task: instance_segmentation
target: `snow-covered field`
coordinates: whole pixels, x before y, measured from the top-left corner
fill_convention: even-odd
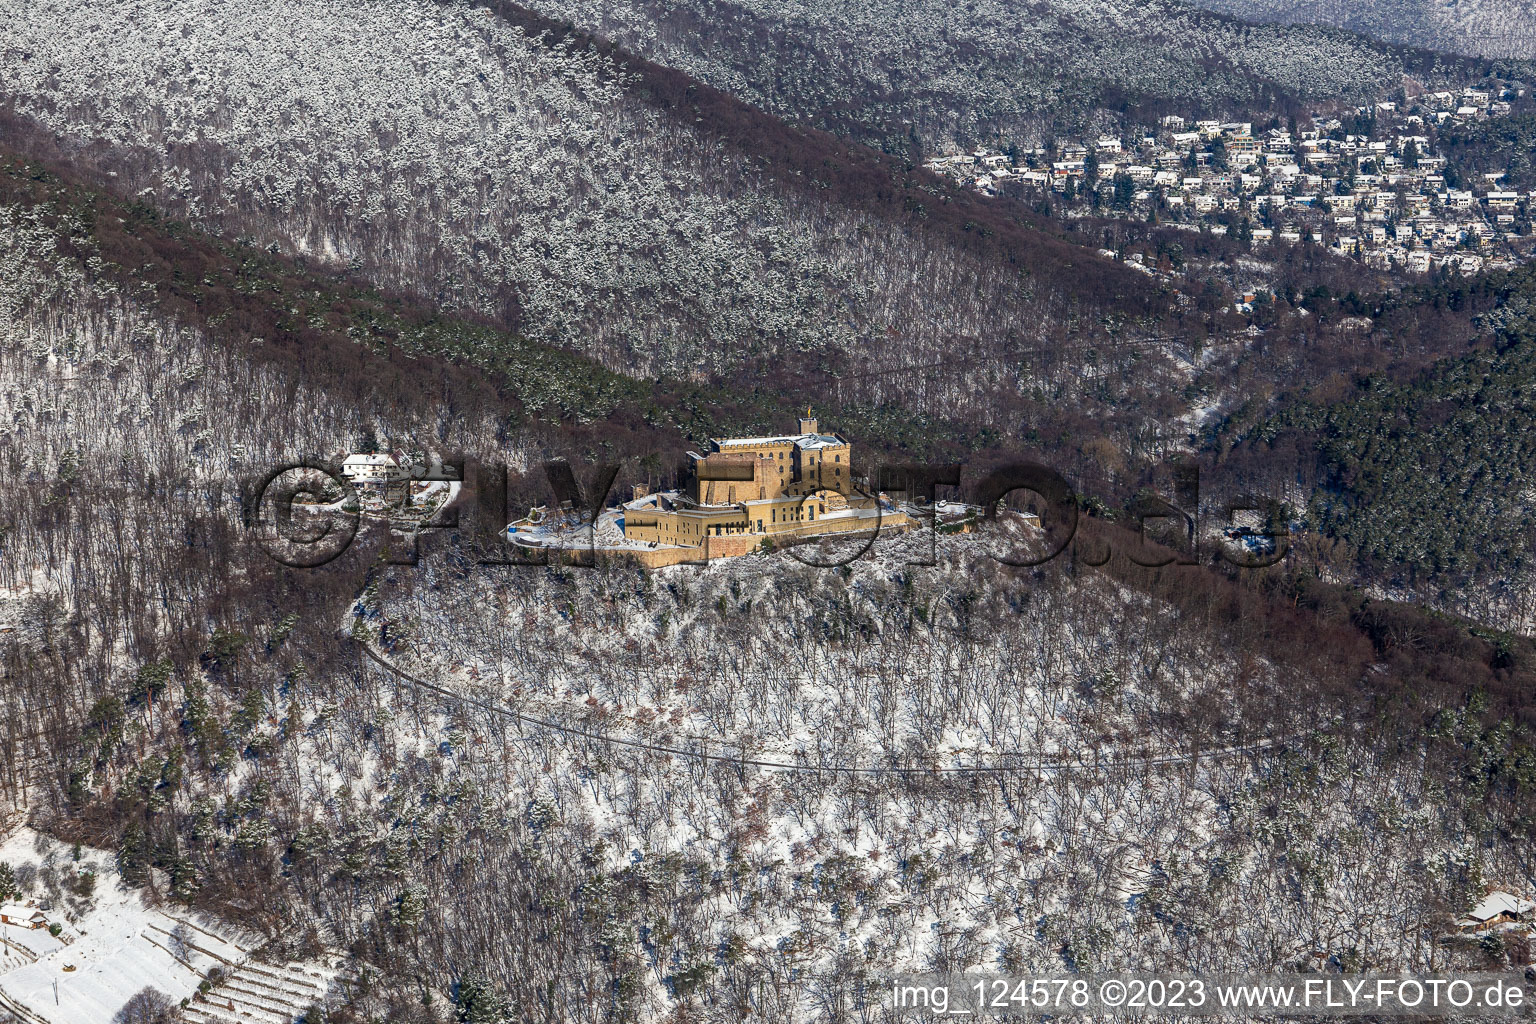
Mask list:
[[[11,868],[24,890],[22,898],[0,905],[0,914],[19,922],[39,914],[58,929],[0,922],[0,1007],[33,1024],[110,1024],[132,997],[150,988],[185,1006],[185,1019],[193,1024],[289,1024],[313,1007],[345,1002],[361,975],[355,962],[331,950],[301,961],[267,962],[251,955],[267,941],[261,935],[176,904],[150,905],[141,890],[124,885],[111,852],[67,845],[27,827],[19,827],[0,846],[0,862]]]
[[[254,937],[222,923],[190,916],[184,909],[149,907],[139,890],[123,886],[112,855],[104,850],[71,847],[23,827],[0,845],[0,861],[10,865],[20,878],[38,879],[34,901],[61,929],[56,939],[46,931],[0,926],[8,952],[0,982],[0,1004],[27,1020],[61,1024],[108,1024],[128,1000],[146,988],[157,989],[177,1001],[191,997],[208,971],[219,966],[244,963]],[[69,881],[87,873],[95,875],[90,897],[72,895]],[[42,879],[63,880],[65,890],[54,896]]]

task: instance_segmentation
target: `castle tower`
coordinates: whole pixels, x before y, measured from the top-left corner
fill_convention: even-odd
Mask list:
[[[811,409],[808,405],[806,415],[798,420],[798,434],[813,434],[818,433],[818,421],[811,416]]]

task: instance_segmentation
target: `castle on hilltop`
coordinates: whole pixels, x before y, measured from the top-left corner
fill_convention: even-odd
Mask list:
[[[798,421],[796,434],[712,439],[708,453],[689,452],[691,478],[683,490],[651,493],[638,486],[632,500],[622,505],[624,538],[659,547],[706,548],[705,558],[742,554],[768,540],[907,528],[908,516],[874,496],[856,494],[852,480],[851,444],[838,433],[822,433],[809,411]]]

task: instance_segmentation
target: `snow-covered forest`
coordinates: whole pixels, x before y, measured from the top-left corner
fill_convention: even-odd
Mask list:
[[[609,57],[537,39],[481,8],[398,1],[341,6],[272,2],[238,8],[216,3],[152,0],[106,7],[71,2],[15,7],[7,13],[0,86],[19,111],[66,139],[117,148],[102,159],[124,187],[194,221],[357,266],[377,282],[500,318],[530,336],[595,357],[609,367],[642,376],[710,374],[766,353],[818,352],[857,365],[930,362],[958,338],[998,338],[1008,331],[1038,344],[1050,324],[1069,315],[1069,298],[1043,273],[1032,283],[1017,267],[985,260],[833,203],[787,199],[771,172],[627,96],[625,72]]]
[[[241,8],[183,0],[149,0],[107,7],[59,1],[9,9],[0,84],[27,139],[41,132],[60,154],[119,191],[198,226],[341,268],[448,309],[465,310],[633,377],[754,386],[765,378],[794,383],[806,397],[880,411],[882,425],[925,416],[983,435],[1043,443],[1075,473],[1132,477],[1185,441],[1198,411],[1253,393],[1249,375],[1269,388],[1326,379],[1337,361],[1362,369],[1387,360],[1420,361],[1444,349],[1443,322],[1407,315],[1375,332],[1341,332],[1283,309],[1320,280],[1341,294],[1368,284],[1316,255],[1289,254],[1285,266],[1233,258],[1208,241],[1117,224],[1066,235],[1040,228],[1022,208],[961,197],[937,181],[784,126],[741,105],[705,97],[677,75],[577,41],[538,34],[485,8],[397,1],[344,7],[266,3]],[[1101,245],[1179,264],[1184,298],[1095,251]],[[1237,300],[1260,281],[1276,291],[1275,315],[1262,322],[1232,313]],[[1274,51],[1322,75],[1350,68],[1349,60],[1305,60],[1276,42]],[[1119,456],[1085,452],[1093,434],[1110,439]]]
[[[639,7],[565,12],[683,70],[538,27],[541,15],[469,4],[43,0],[0,13],[0,826],[0,895],[60,925],[0,957],[0,1013],[56,1024],[231,1020],[316,1024],[578,1021],[886,1021],[880,983],[894,971],[1518,971],[1534,962],[1526,929],[1469,934],[1456,922],[1489,891],[1531,892],[1536,656],[1520,506],[1530,491],[1536,273],[1406,282],[1305,249],[1253,259],[1220,238],[1131,223],[1060,226],[1009,200],[963,196],[893,158],[780,120],[740,98],[812,121],[847,82],[801,69],[766,82],[738,72],[686,6],[651,24]],[[971,532],[883,537],[849,565],[819,569],[783,548],[704,566],[483,564],[465,532],[423,536],[415,565],[376,517],[333,562],[299,569],[268,556],[253,488],[275,466],[378,447],[508,466],[507,518],[555,501],[539,464],[563,457],[581,480],[614,463],[616,487],[678,485],[681,453],[728,429],[776,430],[806,405],[859,446],[858,474],[945,456],[977,474],[1036,458],[1072,474],[1078,538],[1044,566],[1005,566],[994,554],[1040,547],[1041,535],[1004,511]],[[873,32],[880,10],[758,6],[721,13],[720,33],[767,25],[817,60],[841,52],[850,82],[885,73],[889,108],[847,106],[848,117],[913,125],[920,141],[1064,107],[1073,85],[1061,71],[1010,72],[1036,42],[1091,79],[1078,112],[1143,89],[1219,107],[1287,95],[1363,97],[1403,73],[1403,55],[1332,32],[1247,28],[1175,6],[980,7],[946,45],[938,7],[904,10],[907,33]],[[1193,511],[1214,516],[1243,495],[1268,496],[1296,536],[1274,568],[1242,570],[1206,556],[1149,569],[1136,515],[1191,466],[1205,473]],[[960,53],[993,51],[1001,89],[983,105]],[[460,511],[485,508],[490,477],[473,478]]]
[[[530,959],[561,975],[574,962],[635,1013],[657,1012],[671,1002],[779,1020],[843,1013],[879,1020],[874,991],[859,1008],[856,990],[894,969],[1284,968],[1333,960],[1378,966],[1481,961],[1426,940],[1471,888],[1527,870],[1514,846],[1482,846],[1455,809],[1432,798],[1419,756],[1401,760],[1335,719],[1351,702],[1315,691],[1322,662],[1229,664],[1254,641],[1092,577],[1033,575],[1005,583],[976,573],[962,539],[940,545],[947,569],[901,572],[899,554],[859,563],[850,576],[800,570],[787,556],[705,572],[525,571],[379,577],[364,599],[353,635],[375,644],[382,628],[400,673],[362,662],[357,683],[369,697],[340,701],[331,732],[359,708],[366,745],[336,744],[349,790],[375,793],[374,842],[432,852],[420,904],[451,909],[426,959],[442,966],[477,960],[524,1005],[540,996],[522,982]],[[485,950],[487,921],[516,913],[537,892],[537,932],[571,959],[535,945]],[[468,901],[458,896],[469,860],[506,844],[474,873],[524,879],[512,893]],[[1226,713],[1277,733],[1277,745],[1220,753]],[[335,814],[312,832],[322,850],[354,849],[359,825]],[[804,747],[798,756],[771,753],[781,726]],[[457,702],[408,682],[419,673],[465,698]],[[946,731],[963,749],[940,754],[927,744]],[[402,780],[412,777],[438,795],[423,805]],[[397,889],[385,884],[374,898],[386,914]]]
[[[597,3],[586,0],[549,0],[532,5],[791,118],[876,140],[899,151],[914,142],[927,152],[997,140],[1043,140],[1056,131],[1085,131],[1134,104],[1222,113],[1234,110],[1280,110],[1300,102],[1364,100],[1396,89],[1405,68],[1403,56],[1343,34],[1305,27],[1253,26],[1211,16],[1181,2],[1128,0],[1056,0],[1024,6],[995,0],[958,6],[941,2],[892,3],[881,0],[827,6],[804,0],[755,0],[722,4]]]
[[[373,428],[467,442],[490,424],[454,421],[426,400],[372,422],[318,389],[326,367],[282,368],[180,326],[94,265],[86,226],[34,209],[6,208],[6,464],[20,485],[6,490],[6,676],[39,731],[7,744],[6,792],[63,834],[114,848],[131,875],[166,897],[239,917],[299,957],[294,937],[320,933],[377,972],[350,1011],[425,1022],[459,990],[486,992],[485,1005],[546,1008],[565,1019],[658,1018],[683,1005],[709,1016],[771,1020],[879,1018],[878,1003],[858,989],[893,969],[1048,969],[1484,965],[1494,953],[1437,939],[1486,879],[1510,885],[1530,874],[1525,845],[1505,836],[1527,760],[1502,724],[1506,697],[1464,706],[1433,686],[1400,716],[1388,679],[1423,671],[1400,647],[1383,664],[1350,625],[1225,608],[1233,597],[1058,565],[1041,573],[1000,573],[975,536],[941,538],[936,567],[913,567],[899,543],[842,571],[806,568],[786,552],[708,570],[469,570],[440,559],[378,572],[367,549],[325,573],[288,579],[244,539],[225,474],[285,452],[323,449],[326,435]],[[1336,631],[1328,643],[1296,645],[1294,629]],[[237,909],[261,892],[261,915]],[[1447,789],[1447,770],[1475,780]]]
[[[1337,0],[1201,0],[1200,6],[1256,21],[1336,26],[1395,43],[1484,57],[1513,58],[1526,61],[1536,59],[1536,7],[1527,0],[1461,0],[1455,4],[1433,3],[1422,0],[1408,3],[1344,2]]]

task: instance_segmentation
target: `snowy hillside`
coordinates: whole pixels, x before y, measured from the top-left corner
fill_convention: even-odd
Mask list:
[[[1300,246],[1255,255],[1226,235],[1049,211],[960,189],[904,161],[746,106],[708,81],[786,114],[918,144],[1174,99],[1213,106],[1363,98],[1397,88],[1412,56],[1332,31],[1248,27],[1161,1],[910,3],[566,6],[555,10],[698,75],[698,81],[499,3],[259,0],[0,0],[0,857],[0,1011],[30,1024],[673,1024],[884,1024],[880,992],[892,972],[1511,972],[1536,968],[1529,920],[1463,925],[1480,904],[1530,913],[1536,772],[1536,642],[1498,625],[1530,620],[1530,580],[1508,572],[1520,517],[1502,515],[1536,457],[1525,396],[1536,391],[1536,273],[1412,280]],[[609,496],[686,492],[686,452],[741,426],[751,445],[718,444],[735,479],[810,481],[798,462],[729,453],[835,449],[834,480],[875,479],[893,508],[924,507],[891,482],[944,459],[934,496],[995,514],[880,539],[843,565],[814,565],[823,542],[647,571],[625,559]],[[387,451],[405,466],[464,459],[454,505],[413,539],[349,508],[341,481],[272,489],[282,467]],[[1039,566],[1045,532],[978,482],[1039,477],[1059,456],[1076,536]],[[580,536],[584,515],[611,558],[515,564]],[[1476,620],[1441,614],[1461,582],[1419,564],[1475,568]],[[1265,524],[1295,528],[1275,566],[1228,565],[1219,552],[1268,549]],[[274,522],[300,547],[340,538],[332,559],[276,558]],[[538,514],[540,548],[500,543],[531,506]],[[371,459],[379,506],[406,483]]]
[[[6,864],[21,882],[27,910],[43,914],[60,928],[56,937],[45,928],[0,925],[5,954],[0,970],[0,1005],[31,1021],[53,1024],[108,1024],[130,999],[147,988],[164,993],[173,1003],[193,997],[202,981],[212,969],[245,961],[257,937],[207,918],[195,919],[184,910],[150,907],[139,889],[124,885],[112,855],[102,850],[68,846],[25,827],[11,834],[0,847],[0,863]]]
[[[464,305],[634,376],[700,377],[757,357],[816,353],[858,361],[922,361],[974,338],[1000,342],[1067,309],[1048,260],[1028,269],[990,261],[930,238],[918,224],[889,222],[826,196],[798,170],[782,183],[768,160],[746,159],[691,122],[648,106],[614,58],[533,35],[479,7],[398,0],[330,6],[273,0],[241,6],[197,0],[140,0],[114,5],[50,0],[8,6],[0,49],[0,96],[116,174],[118,186],[192,220],[363,269],[375,280],[450,306]],[[1101,272],[1110,283],[1130,280],[1112,267]]]
[[[453,559],[378,571],[367,550],[323,573],[286,576],[230,536],[239,509],[217,485],[218,467],[307,447],[360,429],[366,418],[280,367],[166,320],[148,299],[118,291],[84,259],[52,288],[35,270],[91,248],[86,230],[20,207],[6,212],[6,455],[29,483],[5,495],[17,542],[44,582],[1,647],[8,667],[38,663],[75,621],[100,625],[71,643],[75,675],[20,670],[10,696],[46,708],[58,693],[90,710],[87,725],[49,728],[70,785],[47,802],[67,821],[80,807],[128,821],[118,857],[161,865],[188,899],[252,901],[378,961],[388,980],[360,999],[385,1020],[483,984],[508,1005],[582,1006],[600,985],[632,1016],[657,1019],[708,990],[764,1021],[816,1020],[824,992],[893,969],[1281,968],[1351,955],[1395,970],[1477,897],[1482,878],[1517,878],[1514,846],[1483,840],[1425,770],[1414,716],[1405,716],[1402,752],[1355,730],[1363,668],[1351,643],[1266,640],[1270,619],[1186,605],[1085,569],[1014,575],[989,562],[979,534],[940,539],[935,568],[908,568],[899,549],[840,570],[808,569],[787,552],[702,570],[469,570]],[[204,1024],[308,991],[303,976],[246,968],[193,1007]],[[494,430],[406,410],[383,428],[456,439]],[[1500,749],[1466,715],[1435,726],[1476,751]],[[103,952],[100,982],[116,994],[138,977]],[[0,988],[35,1003],[52,980],[24,974]],[[177,407],[140,396],[171,393],[195,420],[163,422]],[[75,488],[67,519],[45,513],[64,486]],[[380,665],[338,635],[344,630],[385,653]],[[47,554],[66,550],[73,570],[50,570]],[[262,394],[295,395],[265,412]],[[1509,813],[1493,794],[1478,813]],[[156,529],[170,508],[180,531]],[[552,995],[540,977],[568,979]]]
[[[1536,5],[1527,0],[1458,0],[1448,3],[1437,0],[1398,0],[1394,2],[1351,0],[1200,0],[1199,5],[1253,20],[1291,24],[1333,25],[1395,43],[1478,56],[1536,60]]]
[[[1229,662],[1205,624],[1099,580],[1052,572],[1007,580],[982,572],[971,535],[940,540],[938,568],[909,571],[896,547],[843,573],[805,570],[785,553],[701,569],[436,572],[427,566],[375,578],[351,632],[388,648],[316,730],[357,792],[377,792],[373,823],[403,848],[416,837],[465,836],[438,850],[410,906],[450,905],[459,871],[527,871],[532,892],[576,891],[566,922],[598,942],[595,968],[623,973],[627,1006],[656,1012],[700,976],[729,993],[755,975],[781,980],[761,1012],[773,1020],[814,1019],[817,993],[893,970],[1282,969],[1356,951],[1377,966],[1412,961],[1403,930],[1435,929],[1466,900],[1470,851],[1462,825],[1427,800],[1413,769],[1392,767],[1332,714],[1345,708],[1323,683],[1337,664]],[[444,964],[474,955],[475,914],[513,913],[511,899],[483,891],[473,913],[444,912],[438,955]],[[516,1005],[534,996],[515,980],[519,946],[492,955]],[[358,826],[337,817],[304,837],[340,851]],[[1377,794],[1368,812],[1345,795],[1364,776]],[[1280,741],[1224,754],[1211,748],[1270,736]],[[1479,869],[1501,876],[1518,869],[1498,854]],[[345,729],[372,738],[360,749],[340,739]]]
[[[1024,4],[990,0],[958,6],[938,0],[871,0],[833,5],[797,0],[748,0],[719,4],[543,0],[532,7],[574,23],[786,116],[876,140],[897,149],[914,138],[931,151],[950,143],[972,145],[998,138],[1018,142],[1093,123],[1098,109],[1117,112],[1125,103],[1169,102],[1181,110],[1271,106],[1277,100],[1362,99],[1397,87],[1401,58],[1333,32],[1238,25],[1168,0],[1056,0]]]
[[[1156,758],[1184,741],[1185,722],[1173,707],[1202,706],[1206,747],[1219,748],[1274,739],[1257,714],[1242,715],[1222,682],[1243,670],[1223,651],[1173,622],[1173,613],[1137,594],[1092,588],[1072,596],[1070,611],[1054,600],[1006,595],[987,550],[1008,558],[1039,543],[1032,528],[1010,522],[944,547],[944,568],[923,573],[906,565],[924,560],[933,540],[921,534],[884,538],[841,573],[799,563],[802,553],[666,572],[625,582],[619,590],[567,603],[541,579],[522,575],[500,599],[513,603],[505,613],[485,605],[482,586],[457,586],[428,566],[417,579],[400,580],[417,598],[358,607],[373,622],[388,623],[389,664],[542,719],[598,723],[608,735],[704,737],[724,754],[800,764],[868,768],[911,763],[949,770],[970,765],[1075,764],[1082,758]],[[1249,665],[1244,699],[1262,702],[1307,686],[1272,666]],[[588,668],[621,662],[647,666],[638,678]],[[1148,639],[1131,651],[1119,646],[1128,629]],[[851,634],[869,643],[848,649]]]

